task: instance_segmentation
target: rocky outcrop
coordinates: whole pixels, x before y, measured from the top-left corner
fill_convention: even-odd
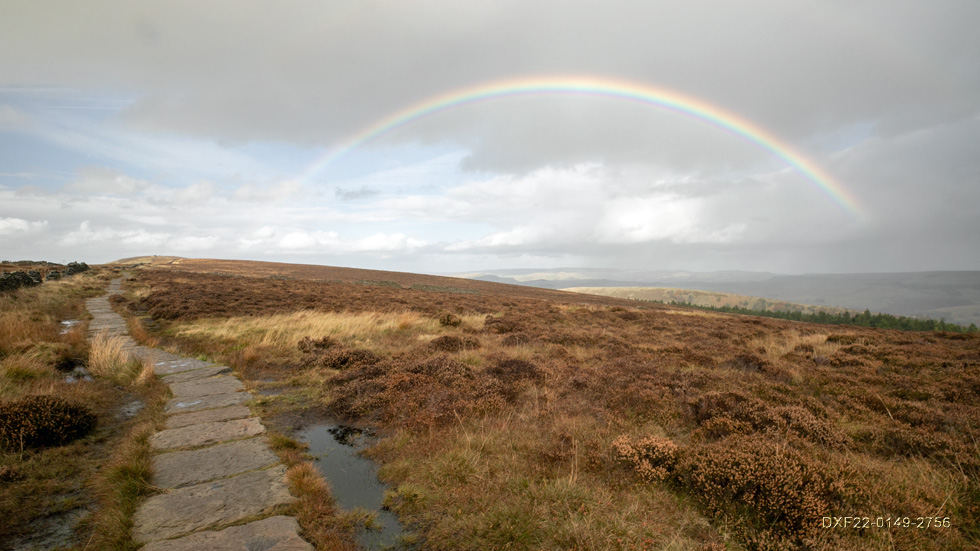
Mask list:
[[[39,283],[29,276],[27,272],[19,271],[0,274],[0,291],[12,291],[24,287],[34,286]]]
[[[17,271],[0,273],[0,292],[7,292],[16,290],[23,287],[27,287],[39,285],[45,281],[58,280],[65,276],[71,276],[75,274],[84,272],[90,269],[88,265],[84,262],[70,262],[65,266],[63,271],[52,270],[48,272],[46,277],[42,277],[41,273],[37,270]],[[44,263],[44,265],[50,265],[50,263]],[[5,261],[4,264],[10,264]]]
[[[66,266],[64,271],[65,275],[69,276],[73,275],[77,273],[81,273],[90,269],[88,265],[84,262],[69,262]]]

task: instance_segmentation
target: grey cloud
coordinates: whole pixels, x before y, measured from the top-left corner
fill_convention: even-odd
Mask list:
[[[405,106],[454,88],[496,78],[543,74],[598,74],[657,84],[716,103],[790,139],[801,141],[855,120],[872,121],[882,130],[897,134],[914,126],[959,118],[975,108],[980,79],[973,60],[980,38],[972,29],[980,11],[976,2],[817,2],[663,3],[615,1],[599,5],[589,2],[496,2],[490,5],[432,0],[408,3],[350,3],[290,2],[242,7],[230,2],[147,4],[120,3],[98,9],[67,3],[58,8],[22,3],[4,25],[3,82],[17,84],[40,84],[67,78],[78,86],[111,84],[146,95],[128,114],[134,125],[240,140],[265,139],[329,144]],[[578,113],[566,118],[554,109],[507,109],[483,123],[490,137],[472,142],[470,119],[459,109],[466,124],[455,124],[450,113],[428,127],[442,139],[475,143],[474,166],[534,165],[534,159],[500,159],[493,154],[502,143],[531,146],[548,163],[566,155],[612,156],[636,129],[624,124],[616,106],[582,107],[581,125],[603,138],[586,143],[557,139],[573,128]],[[402,139],[432,138],[421,128],[400,133]],[[625,138],[611,142],[604,138],[619,133]],[[649,153],[640,147],[633,158]]]
[[[395,169],[338,185],[333,198],[364,203],[356,214],[321,203],[279,213],[300,218],[293,244],[312,234],[352,220],[408,224],[425,218],[485,225],[483,235],[416,251],[431,266],[450,258],[565,259],[697,269],[742,268],[793,271],[978,268],[980,251],[971,241],[980,229],[980,124],[979,3],[972,0],[748,2],[546,1],[453,2],[448,0],[335,2],[289,0],[277,3],[199,2],[18,3],[4,7],[0,23],[0,86],[35,87],[44,97],[59,97],[60,86],[130,97],[120,118],[99,127],[61,113],[39,134],[64,147],[163,173],[175,163],[199,171],[199,177],[166,189],[123,175],[81,176],[78,191],[138,195],[149,200],[150,216],[174,216],[178,206],[213,220],[208,238],[172,233],[187,248],[228,246],[248,223],[278,223],[256,209],[265,203],[314,192],[292,187],[288,174],[267,170],[227,145],[259,140],[328,148],[407,106],[474,83],[541,75],[595,75],[666,88],[743,116],[823,166],[865,206],[866,220],[856,220],[773,153],[711,123],[650,106],[607,98],[560,95],[494,99],[433,114],[381,137],[373,145],[440,144],[465,153],[446,162],[469,171],[470,184],[432,184],[424,191],[408,189],[426,178]],[[605,206],[666,196],[697,213],[670,233],[632,212],[625,222],[599,212]],[[45,189],[20,187],[12,195],[77,208],[74,229],[96,208],[78,198],[44,197]],[[16,108],[0,105],[0,129],[29,123]],[[240,167],[239,187],[229,197],[218,165]],[[575,188],[574,171],[581,166],[601,167],[590,185]],[[592,224],[604,219],[605,238],[562,229]],[[19,220],[40,219],[41,213],[5,209],[0,215]],[[535,185],[534,175],[551,170],[568,179]],[[411,237],[397,228],[385,228],[382,235]],[[610,238],[617,232],[632,235],[636,243]],[[150,235],[120,224],[114,231]]]

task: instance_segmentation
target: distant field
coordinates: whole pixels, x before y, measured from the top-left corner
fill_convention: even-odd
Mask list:
[[[783,312],[797,311],[807,313],[825,312],[835,314],[850,311],[843,308],[810,305],[736,294],[660,287],[571,287],[562,290],[573,292],[635,300],[653,301],[667,303],[674,302],[706,307],[741,307],[753,310]]]
[[[185,260],[162,267],[136,270],[124,306],[145,319],[156,337],[189,353],[231,364],[258,394],[254,405],[262,417],[285,432],[329,416],[374,428],[383,438],[370,452],[390,485],[387,505],[417,532],[420,549],[675,550],[968,550],[980,542],[980,335],[905,332],[830,326],[724,314],[617,298],[413,274],[287,264]],[[860,530],[823,528],[824,517],[865,516],[900,526]]]

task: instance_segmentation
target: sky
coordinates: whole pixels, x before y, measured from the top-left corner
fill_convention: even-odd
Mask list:
[[[432,273],[468,272],[506,268],[602,267],[631,269],[742,270],[799,274],[980,269],[980,32],[980,4],[974,0],[654,1],[422,0],[407,2],[365,0],[39,2],[0,0],[0,258],[100,262],[149,254],[281,261]]]

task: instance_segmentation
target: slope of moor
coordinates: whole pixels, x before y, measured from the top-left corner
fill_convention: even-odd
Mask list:
[[[229,362],[254,389],[270,389],[279,394],[256,400],[262,415],[289,428],[326,414],[374,427],[383,437],[370,453],[382,464],[381,476],[392,485],[387,504],[416,532],[422,549],[973,549],[980,541],[980,466],[977,429],[980,414],[980,336],[845,328],[704,312],[616,299],[430,276],[278,264],[196,260],[141,270],[130,284],[128,308],[152,320],[155,335],[189,352]],[[867,517],[865,528],[841,527],[834,517]]]

